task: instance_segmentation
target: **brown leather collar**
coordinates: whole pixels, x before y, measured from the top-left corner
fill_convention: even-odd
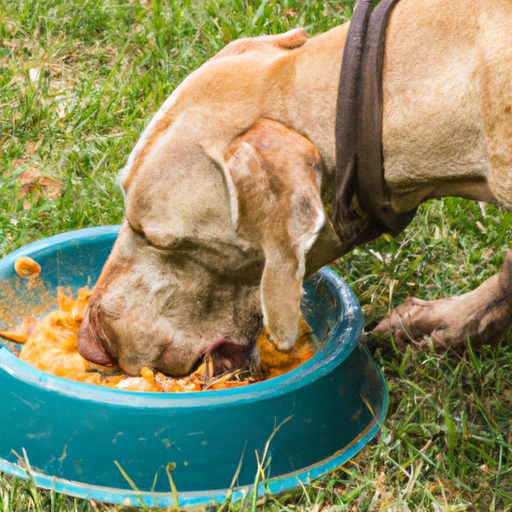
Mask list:
[[[383,0],[374,8],[375,0],[358,0],[354,10],[344,51],[338,91],[335,133],[336,137],[336,202],[332,220],[334,228],[341,241],[346,253],[356,246],[374,239],[384,233],[396,236],[411,222],[417,209],[402,215],[393,211],[384,177],[384,160],[382,144],[383,89],[382,82],[386,28],[392,9],[399,0]]]

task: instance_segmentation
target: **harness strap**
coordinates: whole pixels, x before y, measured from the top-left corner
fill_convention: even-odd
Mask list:
[[[333,225],[347,252],[356,245],[370,241],[385,233],[396,236],[411,222],[416,210],[403,214],[398,214],[393,210],[384,178],[384,160],[382,142],[383,91],[382,83],[386,29],[390,14],[398,0],[383,0],[373,9],[374,0],[358,0],[355,7],[346,42],[341,69],[338,93],[335,131],[336,141],[336,199],[333,217]]]

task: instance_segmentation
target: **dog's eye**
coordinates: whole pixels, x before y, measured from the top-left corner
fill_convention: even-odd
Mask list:
[[[127,218],[126,220],[127,224],[128,224],[132,231],[133,232],[140,237],[149,242],[145,234],[142,230],[143,229],[138,229],[133,226]]]
[[[135,228],[129,221],[127,218],[126,220],[132,232],[139,240],[145,244],[153,248],[159,250],[157,251],[168,253],[168,248],[160,246],[149,239],[142,229]]]
[[[127,218],[127,222],[132,231],[139,240],[153,247],[158,248],[160,248],[158,246],[151,242],[151,241],[146,235],[143,230],[139,228],[135,228],[129,221]]]

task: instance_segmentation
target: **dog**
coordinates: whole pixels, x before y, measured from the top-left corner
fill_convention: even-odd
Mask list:
[[[279,350],[291,350],[296,339],[303,279],[344,254],[345,249],[330,223],[335,197],[335,118],[338,81],[349,23],[310,39],[301,28],[279,35],[236,40],[186,78],[166,101],[141,136],[118,179],[125,194],[126,215],[119,236],[97,284],[78,335],[79,351],[87,359],[98,364],[119,364],[127,374],[136,375],[144,365],[175,376],[188,373],[205,353],[214,356],[216,373],[250,364],[257,336],[264,327]],[[392,206],[398,214],[410,212],[426,199],[455,196],[512,207],[512,0],[431,0],[401,0],[394,9],[388,24],[383,77],[383,133],[384,175]],[[460,346],[470,339],[477,343],[496,339],[512,324],[512,250],[507,251],[500,272],[466,295],[428,302],[410,298],[377,326],[376,332],[390,332],[397,340],[430,335],[438,347]]]

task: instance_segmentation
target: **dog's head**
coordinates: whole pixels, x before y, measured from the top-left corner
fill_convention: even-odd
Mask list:
[[[229,147],[222,161],[215,161],[201,150],[175,138],[152,153],[134,175],[123,180],[126,196],[126,219],[94,292],[79,334],[79,351],[86,358],[99,364],[118,362],[128,374],[137,374],[144,365],[176,376],[189,372],[204,354],[212,354],[217,374],[233,367],[247,366],[257,337],[264,324],[279,349],[290,350],[296,338],[306,260],[312,271],[328,261],[329,251],[321,257],[311,248],[325,226],[326,217],[319,190],[321,157],[311,142],[276,122],[265,120],[257,123]]]

